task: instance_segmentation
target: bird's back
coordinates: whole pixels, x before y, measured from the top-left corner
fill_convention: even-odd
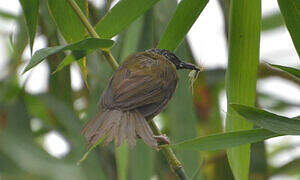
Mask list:
[[[171,98],[176,88],[178,77],[175,66],[163,56],[161,55],[149,52],[143,52],[134,54],[126,58],[123,63],[115,73],[111,79],[105,92],[104,92],[100,101],[101,108],[128,110],[137,109],[145,118],[153,117],[162,111]]]

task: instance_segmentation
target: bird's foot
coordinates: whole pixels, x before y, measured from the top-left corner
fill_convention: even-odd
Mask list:
[[[171,144],[170,143],[170,141],[168,137],[164,134],[156,136],[153,136],[156,140],[159,145]]]

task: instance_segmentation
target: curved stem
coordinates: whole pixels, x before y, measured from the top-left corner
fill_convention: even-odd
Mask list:
[[[173,151],[170,147],[160,146],[161,150],[166,157],[169,163],[171,168],[181,180],[187,180],[188,178],[182,166],[180,161],[178,160]],[[155,135],[162,135],[162,134],[159,129],[156,125],[153,119],[149,119],[148,122],[152,130]]]
[[[67,0],[69,4],[73,9],[81,21],[88,31],[91,36],[95,38],[100,38],[100,37],[88,20],[84,14],[74,0]],[[105,57],[114,70],[116,70],[118,67],[119,66],[117,62],[113,56],[112,55],[110,51],[110,50],[105,49],[101,49],[102,52]]]
[[[161,150],[168,160],[169,163],[171,168],[178,177],[182,180],[187,180],[188,178],[180,162],[175,155],[173,151],[170,147],[161,147]],[[67,0],[68,2],[75,12],[80,19],[83,24],[86,28],[91,36],[96,38],[100,38],[100,37],[89,22],[85,15],[83,13],[74,0]],[[113,69],[116,70],[119,66],[117,62],[111,53],[110,50],[106,49],[101,49],[102,52],[105,57]],[[152,119],[151,118],[148,122],[154,134],[158,135],[162,135],[162,134]]]

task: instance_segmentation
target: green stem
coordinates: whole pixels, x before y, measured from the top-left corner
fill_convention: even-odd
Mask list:
[[[188,179],[186,174],[180,162],[175,155],[172,149],[168,147],[162,147],[161,150],[168,160],[171,168],[181,180],[186,180]],[[79,7],[74,0],[67,0],[68,2],[75,12],[80,19],[83,24],[87,29],[89,33],[92,37],[99,38],[101,37],[98,34],[94,29],[88,20]],[[105,50],[101,49],[104,56],[107,60],[113,69],[116,70],[119,66],[117,62],[111,53],[110,50],[106,49]],[[153,121],[154,120],[149,120],[148,122],[154,134],[158,135],[162,135],[162,134],[159,129]]]
[[[163,153],[167,158],[171,168],[181,180],[187,180],[188,178],[180,162],[175,155],[172,149],[168,147],[162,146],[160,148]],[[149,119],[148,122],[152,130],[155,135],[162,135],[162,134],[159,129],[154,122],[153,119]]]
[[[95,38],[100,38],[100,37],[88,20],[84,14],[74,0],[67,0],[69,4],[73,9],[81,21],[88,31],[91,36]],[[119,66],[117,62],[111,53],[110,50],[105,49],[101,49],[103,54],[107,60],[114,70],[116,70],[118,67]]]

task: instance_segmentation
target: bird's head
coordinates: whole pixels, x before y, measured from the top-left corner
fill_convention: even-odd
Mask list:
[[[201,70],[196,66],[192,64],[184,62],[180,60],[179,59],[175,54],[167,50],[163,49],[150,49],[146,51],[151,52],[162,55],[176,66],[176,69],[189,69],[199,71]]]

